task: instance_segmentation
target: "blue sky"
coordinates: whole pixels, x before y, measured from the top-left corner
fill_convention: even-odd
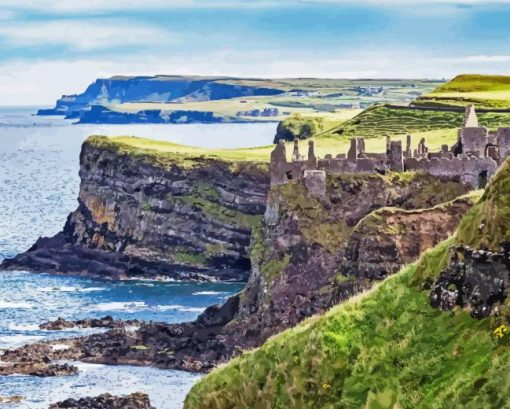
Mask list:
[[[188,74],[277,77],[312,76],[338,78],[372,77],[377,78],[443,78],[466,72],[510,74],[510,0],[485,1],[481,0],[357,0],[282,0],[278,1],[256,0],[249,1],[203,0],[77,0],[0,0],[0,105],[14,104],[49,105],[62,94],[82,91],[95,78],[115,75]]]

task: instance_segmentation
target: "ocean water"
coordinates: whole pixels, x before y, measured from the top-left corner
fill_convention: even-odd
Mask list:
[[[242,147],[271,144],[276,124],[166,125],[76,125],[56,117],[37,117],[32,115],[34,109],[0,108],[0,260],[26,250],[38,237],[56,234],[63,226],[68,213],[76,208],[79,183],[79,152],[82,141],[90,134],[121,135],[134,135],[205,147]],[[64,332],[41,331],[38,326],[41,322],[59,317],[74,319],[111,315],[115,318],[178,322],[192,320],[210,304],[220,303],[243,287],[239,284],[135,281],[114,282],[67,276],[18,272],[0,272],[0,349],[19,346],[30,342],[85,334],[92,330],[68,330]],[[81,374],[70,377],[40,378],[21,376],[0,377],[0,396],[20,395],[24,397],[22,403],[12,407],[32,409],[46,409],[50,403],[70,397],[94,396],[102,393],[125,394],[137,391],[148,393],[154,406],[159,409],[180,409],[186,393],[199,376],[180,371],[161,370],[148,367],[108,366],[77,363]]]

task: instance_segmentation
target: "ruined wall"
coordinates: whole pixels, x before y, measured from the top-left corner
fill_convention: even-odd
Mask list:
[[[405,165],[407,171],[413,171],[430,173],[431,175],[449,177],[459,177],[460,181],[468,184],[474,188],[479,187],[481,177],[487,180],[494,174],[498,164],[492,158],[477,158],[464,156],[450,159],[446,158],[418,159],[414,158],[406,158]]]

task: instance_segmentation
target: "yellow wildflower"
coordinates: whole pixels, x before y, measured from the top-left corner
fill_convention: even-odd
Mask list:
[[[322,387],[325,391],[329,391],[332,388],[331,385],[330,385],[326,383],[325,382],[322,386]]]
[[[506,325],[504,324],[502,324],[493,331],[495,332],[493,332],[496,337],[500,338],[504,337],[504,335],[508,333],[508,329]]]

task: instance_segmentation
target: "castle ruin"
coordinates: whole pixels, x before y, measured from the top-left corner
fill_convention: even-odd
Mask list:
[[[412,136],[407,134],[405,148],[400,140],[392,141],[388,135],[386,139],[386,151],[381,153],[366,152],[364,139],[359,137],[351,139],[348,153],[340,153],[335,156],[329,154],[322,158],[315,156],[314,141],[308,141],[308,154],[306,158],[300,154],[298,140],[295,140],[291,161],[287,160],[285,141],[280,141],[271,153],[270,164],[271,185],[283,184],[292,179],[303,179],[311,196],[318,196],[325,191],[326,174],[357,173],[377,173],[384,174],[389,171],[403,172],[408,171],[422,172],[441,177],[458,178],[461,182],[469,184],[474,188],[483,187],[487,181],[495,172],[497,168],[510,154],[510,128],[500,128],[495,132],[479,125],[474,106],[470,105],[466,109],[463,125],[458,131],[458,140],[453,146],[443,145],[439,152],[429,152],[425,139],[421,139],[416,148],[412,150]]]

